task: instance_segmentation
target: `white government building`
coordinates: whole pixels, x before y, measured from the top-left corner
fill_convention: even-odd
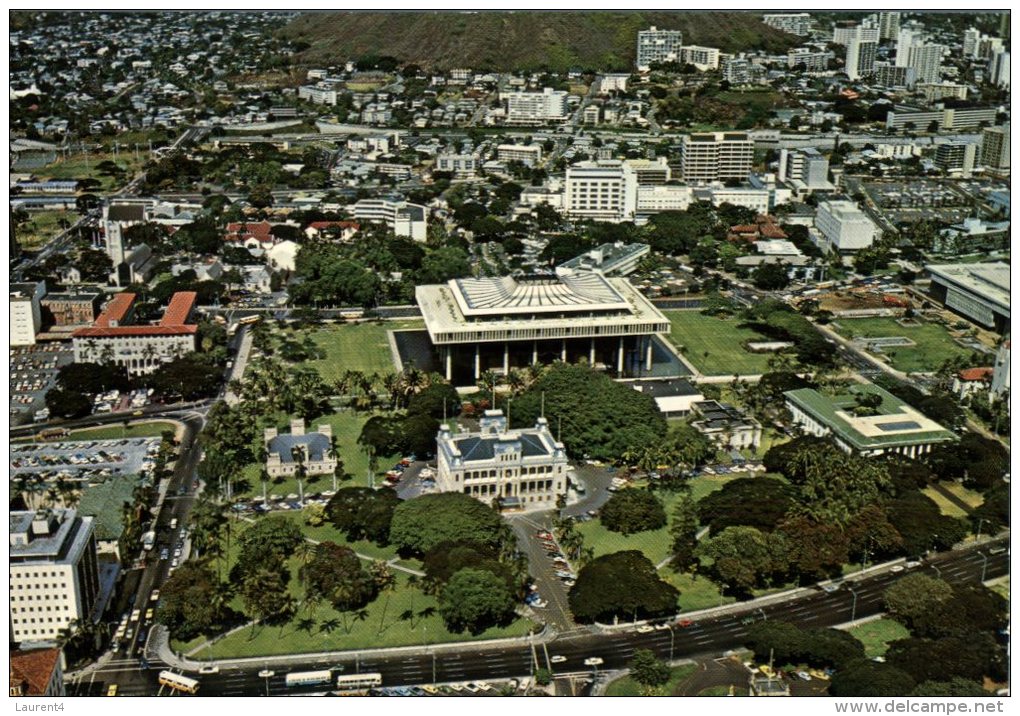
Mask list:
[[[566,493],[569,464],[563,444],[554,439],[545,418],[539,418],[532,429],[508,430],[507,417],[499,410],[487,410],[481,419],[479,433],[452,434],[449,424],[442,424],[437,439],[437,488],[444,492],[461,492],[486,502],[499,498],[504,508],[547,509],[554,506],[559,495]]]
[[[634,375],[651,368],[653,336],[670,331],[670,321],[625,279],[605,277],[590,271],[565,271],[558,275],[452,279],[445,284],[417,286],[415,298],[424,318],[432,345],[440,355],[444,375],[457,384],[472,384],[487,368],[507,373],[513,367],[575,361],[584,356],[592,366],[604,365],[619,377]]]

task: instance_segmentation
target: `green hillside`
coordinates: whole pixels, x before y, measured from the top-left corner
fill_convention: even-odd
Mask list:
[[[716,47],[728,53],[759,48],[778,53],[796,44],[798,39],[762,24],[760,14],[748,12],[510,12],[357,12],[311,13],[300,16],[281,31],[284,36],[309,45],[299,59],[310,64],[328,64],[355,59],[367,55],[389,56],[436,70],[466,67],[477,70],[531,70],[544,68],[561,71],[572,67],[597,70],[628,70],[633,68],[637,31],[652,26],[683,31],[684,43]]]

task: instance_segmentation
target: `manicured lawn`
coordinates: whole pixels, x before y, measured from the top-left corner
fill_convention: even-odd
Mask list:
[[[670,538],[668,527],[626,535],[611,531],[602,525],[598,519],[578,524],[577,529],[584,537],[586,546],[593,548],[596,557],[621,551],[638,550],[645,554],[653,564],[657,564],[669,555]]]
[[[659,576],[677,588],[680,592],[678,604],[681,612],[688,612],[715,607],[734,602],[734,598],[728,595],[721,597],[718,586],[706,577],[676,572],[668,565],[659,570]]]
[[[29,212],[29,221],[19,226],[17,232],[18,243],[21,248],[27,250],[34,250],[41,247],[67,227],[73,225],[78,218],[75,212],[62,210]]]
[[[308,426],[310,430],[321,424],[331,424],[333,435],[337,436],[340,458],[349,474],[354,478],[337,486],[368,486],[368,475],[369,457],[356,442],[364,425],[373,414],[345,411],[315,419]],[[251,462],[243,468],[243,477],[248,481],[248,488],[234,493],[239,497],[245,495],[262,496],[262,485],[259,479],[260,465]],[[332,490],[332,475],[308,476],[305,481],[305,494]],[[281,483],[269,482],[267,493],[284,496],[299,493],[296,478],[284,478]],[[386,456],[378,456],[378,472],[375,485],[381,484],[381,477],[403,456],[395,454]],[[282,431],[289,431],[289,418],[284,418],[278,425]]]
[[[767,369],[769,354],[749,353],[742,345],[749,340],[767,340],[752,329],[739,327],[740,318],[720,318],[704,315],[694,310],[663,311],[671,321],[670,338],[686,359],[690,361],[698,371],[705,375],[754,375],[764,373]]]
[[[864,644],[866,654],[869,658],[884,655],[890,642],[909,637],[909,631],[900,623],[888,618],[882,618],[877,620],[870,621],[850,629],[849,633]]]
[[[389,330],[421,329],[425,324],[421,321],[410,320],[328,325],[308,330],[306,333],[320,350],[323,357],[305,363],[317,370],[326,381],[336,381],[347,369],[370,373],[376,372],[382,374],[396,372],[389,341]]]
[[[731,694],[731,686],[713,686],[700,691],[696,696],[703,697],[738,696],[742,696],[747,695],[742,691],[738,691],[734,689]]]
[[[964,357],[972,355],[974,352],[955,343],[947,330],[938,324],[924,322],[916,326],[901,326],[892,317],[839,319],[833,325],[841,335],[851,339],[861,337],[865,338],[902,336],[912,341],[917,345],[884,348],[882,353],[890,358],[891,365],[896,369],[906,372],[928,372],[937,370],[945,361],[958,356]]]
[[[649,694],[644,687],[637,683],[628,675],[615,680],[608,684],[605,692],[607,696],[624,696],[673,695],[680,685],[699,669],[696,664],[683,664],[672,669],[669,681],[663,686]]]
[[[944,515],[958,518],[965,517],[968,513],[939,493],[934,488],[928,487],[921,491],[938,505],[940,512]]]
[[[989,588],[1003,596],[1005,599],[1009,600],[1010,596],[1010,578],[1008,576],[997,579],[989,585]]]
[[[974,509],[980,506],[984,502],[984,498],[981,493],[968,489],[959,483],[952,481],[942,483],[945,488],[955,496]]]

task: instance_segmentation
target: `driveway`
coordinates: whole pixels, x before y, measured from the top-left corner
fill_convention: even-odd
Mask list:
[[[556,576],[552,561],[546,553],[546,550],[535,534],[540,530],[551,531],[552,512],[537,513],[507,515],[507,519],[517,536],[520,549],[527,555],[530,573],[542,599],[547,602],[547,606],[540,608],[532,608],[538,620],[547,623],[560,632],[570,630],[574,627],[567,597],[567,589],[561,580]]]
[[[569,504],[562,512],[563,516],[578,517],[584,515],[590,510],[598,509],[606,503],[613,494],[607,490],[617,473],[611,472],[611,468],[591,465],[582,465],[573,471],[574,478],[585,485],[586,489],[584,494],[576,495],[579,499],[575,502]],[[571,497],[576,494],[571,491]]]

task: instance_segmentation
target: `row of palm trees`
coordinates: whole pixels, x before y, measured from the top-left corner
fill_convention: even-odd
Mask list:
[[[15,491],[23,497],[29,510],[34,510],[61,506],[72,510],[81,502],[81,491],[73,482],[60,475],[55,481],[49,482],[39,474],[20,474],[15,482]]]

